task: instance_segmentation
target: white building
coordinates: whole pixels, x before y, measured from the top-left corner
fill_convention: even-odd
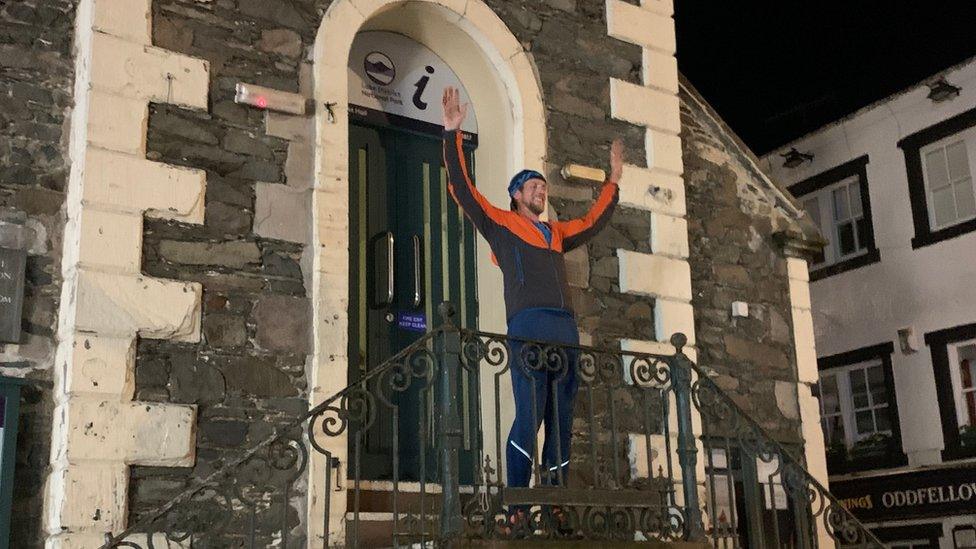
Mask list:
[[[976,547],[976,349],[976,203],[973,178],[976,174],[976,57],[801,138],[764,157],[765,168],[801,202],[828,242],[821,262],[809,265],[831,491],[893,547]],[[798,166],[784,155],[793,148]],[[954,87],[936,85],[940,80]]]

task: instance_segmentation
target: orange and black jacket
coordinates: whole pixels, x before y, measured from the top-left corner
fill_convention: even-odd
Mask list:
[[[540,229],[530,220],[516,212],[495,207],[475,188],[469,176],[462,149],[462,134],[458,131],[444,132],[444,160],[449,176],[448,186],[451,194],[489,244],[496,262],[503,272],[505,302],[508,320],[525,309],[538,308],[562,309],[572,313],[563,254],[584,244],[604,227],[609,220],[618,200],[618,185],[614,182],[606,182],[597,200],[588,213],[580,219],[547,222],[552,232],[550,244]]]

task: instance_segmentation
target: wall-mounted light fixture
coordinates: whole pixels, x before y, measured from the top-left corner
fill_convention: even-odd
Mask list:
[[[278,90],[246,83],[240,82],[236,84],[235,103],[249,105],[261,109],[270,110],[302,116],[306,114],[306,99],[300,94]]]
[[[902,354],[911,354],[919,351],[918,340],[913,326],[910,326],[897,330],[899,344]]]
[[[576,164],[566,164],[561,169],[560,174],[565,179],[580,179],[592,181],[602,182],[606,180],[606,174],[604,170]]]
[[[803,153],[799,152],[796,148],[791,148],[789,151],[780,155],[784,160],[783,166],[789,168],[795,168],[806,162],[812,162],[814,156],[813,154]]]
[[[928,84],[930,90],[927,96],[929,99],[936,103],[948,100],[958,96],[960,94],[961,88],[947,82],[944,77],[941,77],[934,82]]]

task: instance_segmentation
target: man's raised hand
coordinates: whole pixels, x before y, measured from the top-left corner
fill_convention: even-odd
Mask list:
[[[622,140],[618,138],[613,140],[610,151],[610,170],[609,181],[616,183],[619,182],[622,176],[624,147]]]
[[[448,85],[444,90],[442,99],[443,117],[443,123],[445,131],[452,131],[460,128],[467,114],[468,104],[460,104],[458,89]]]

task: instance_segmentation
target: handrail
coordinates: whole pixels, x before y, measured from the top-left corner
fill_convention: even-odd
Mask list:
[[[835,530],[831,534],[839,541],[863,547],[885,548],[884,544],[830,493],[803,465],[803,461],[779,442],[744,410],[723,390],[711,379],[711,375],[699,365],[687,359],[686,364],[699,376],[692,389],[695,405],[700,411],[715,404],[702,402],[704,389],[712,396],[720,398],[723,411],[731,410],[736,414],[735,419],[746,422],[748,432],[762,436],[762,447],[758,449],[759,458],[768,457],[768,461],[778,455],[790,461],[793,468],[789,474],[800,474],[804,483],[813,487],[821,497],[830,502],[815,512],[815,516],[824,516],[825,524]],[[774,474],[782,474],[787,467],[781,462],[778,469]],[[787,482],[797,483],[796,478],[788,478]]]
[[[387,372],[398,364],[398,362],[426,346],[435,337],[445,329],[439,326],[368,372],[361,378],[345,387],[295,419],[276,429],[273,433],[244,453],[240,458],[224,465],[172,499],[116,535],[106,534],[106,541],[99,549],[110,549],[114,547],[138,547],[123,541],[131,535],[141,533],[154,522],[163,517],[175,507],[191,500],[194,496],[207,489],[213,487],[216,482],[241,466],[259,453],[284,437],[286,432],[302,425],[307,421],[326,412],[335,402],[356,388]]]
[[[703,542],[711,534],[715,546],[740,547],[736,531],[721,529],[714,515],[705,526],[701,506],[715,508],[715,476],[696,479],[697,443],[706,447],[706,463],[712,467],[708,430],[713,425],[725,425],[740,444],[735,449],[767,463],[778,460],[776,474],[793,499],[796,522],[818,517],[834,540],[863,547],[883,547],[879,540],[806,470],[801,459],[774,438],[711,379],[708,372],[684,355],[685,338],[679,334],[672,338],[673,355],[629,351],[522,339],[522,356],[513,357],[508,335],[454,327],[449,306],[440,311],[448,323],[435,329],[285,425],[164,504],[156,508],[115,536],[107,532],[102,549],[140,546],[126,538],[155,533],[169,513],[203,495],[236,491],[239,486],[223,486],[233,473],[265,451],[273,453],[279,444],[302,446],[291,450],[299,466],[291,482],[304,472],[308,451],[305,444],[324,454],[331,455],[316,442],[315,430],[318,420],[326,436],[339,436],[350,421],[358,422],[361,434],[374,423],[373,411],[360,409],[362,397],[378,399],[381,405],[391,405],[381,388],[388,385],[402,392],[417,378],[422,388],[437,392],[438,398],[429,419],[439,424],[437,460],[443,495],[440,512],[440,540],[454,538],[481,528],[480,537],[490,537],[508,528],[503,509],[521,497],[525,501],[569,502],[562,508],[573,524],[591,526],[593,502],[622,487],[595,485],[589,488],[593,498],[581,498],[579,489],[560,487],[511,489],[506,501],[505,486],[488,461],[474,464],[483,481],[476,480],[475,499],[468,499],[463,519],[460,511],[458,458],[462,443],[457,394],[458,376],[477,374],[482,363],[495,368],[483,375],[494,376],[497,412],[498,378],[510,370],[511,360],[526,360],[526,348],[536,361],[561,360],[570,352],[579,357],[578,373],[589,391],[590,439],[594,439],[593,392],[599,390],[611,402],[619,390],[644,392],[641,408],[629,413],[643,416],[648,480],[663,502],[628,515],[628,511],[608,511],[603,520],[609,533],[611,520],[635,520],[614,535],[627,535],[628,529],[672,539],[679,537]],[[348,470],[358,499],[353,499],[352,545],[359,545],[359,461]],[[651,425],[661,425],[664,441],[656,468],[651,466]],[[404,524],[420,522],[421,536],[427,536],[426,517],[424,478],[421,473],[420,516],[404,516]],[[519,534],[530,536],[548,520],[534,515],[527,521],[509,528]],[[799,547],[816,547],[815,529],[808,524],[803,533],[796,531]],[[251,511],[251,547],[255,546],[255,504],[238,491],[232,494]],[[611,449],[621,445],[614,423],[614,405],[609,404]],[[704,433],[692,433],[691,410],[700,412]],[[669,417],[677,421],[677,447],[671,447]],[[480,456],[501,456],[497,439],[496,448],[480,447]],[[699,489],[712,489],[708,502],[699,502]],[[672,453],[676,454],[682,479],[676,480],[677,469],[672,469]],[[296,429],[307,429],[305,443],[296,438]],[[653,397],[662,415],[651,419]],[[592,475],[622,475],[598,471],[594,460]],[[162,532],[177,541],[188,535]],[[287,546],[285,526],[281,526],[282,546]],[[469,507],[485,497],[475,514]],[[355,437],[356,456],[364,437]],[[681,500],[675,498],[675,486],[681,487]],[[479,401],[477,415],[488,405]],[[719,544],[720,535],[733,541]],[[500,428],[496,413],[495,430]],[[587,508],[579,512],[573,505]],[[558,530],[548,535],[559,537]]]

